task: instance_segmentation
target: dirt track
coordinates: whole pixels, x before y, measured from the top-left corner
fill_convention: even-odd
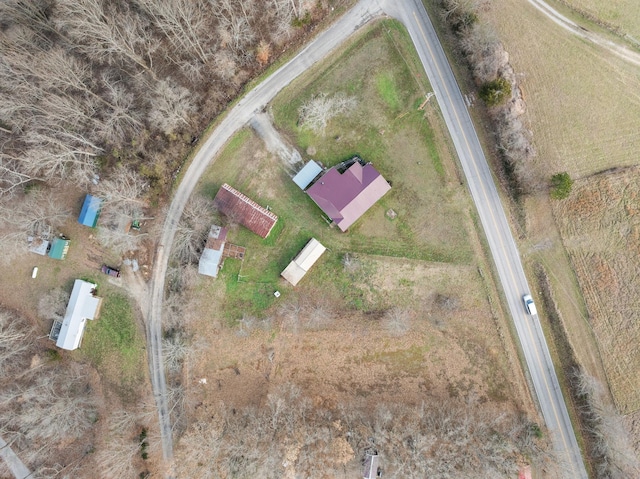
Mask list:
[[[554,23],[576,35],[589,41],[607,50],[622,59],[635,65],[640,66],[640,54],[624,46],[603,38],[597,34],[587,30],[561,14],[556,10],[542,0],[528,0],[535,8],[551,19]]]

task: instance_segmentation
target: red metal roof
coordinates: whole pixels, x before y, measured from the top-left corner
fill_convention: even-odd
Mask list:
[[[314,201],[338,226],[342,231],[346,231],[349,227],[384,195],[391,187],[378,171],[369,163],[363,166],[358,160],[342,174],[334,167],[329,170],[306,191]]]
[[[234,221],[244,226],[253,232],[264,238],[268,236],[277,221],[278,217],[229,185],[225,183],[220,189],[214,199],[214,204],[219,211]]]

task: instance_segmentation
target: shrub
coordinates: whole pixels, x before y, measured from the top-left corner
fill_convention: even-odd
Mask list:
[[[553,175],[551,178],[551,192],[550,194],[553,199],[563,199],[568,197],[572,189],[573,181],[567,172],[564,172]]]
[[[503,103],[511,96],[511,84],[507,79],[500,77],[494,80],[486,82],[481,86],[479,93],[480,98],[490,107],[494,107]]]

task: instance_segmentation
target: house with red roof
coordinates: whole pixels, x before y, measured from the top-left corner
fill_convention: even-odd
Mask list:
[[[378,171],[369,163],[365,163],[360,159],[356,157],[348,167],[342,164],[328,170],[312,185],[306,191],[313,200],[332,221],[344,232],[383,196],[391,189],[390,185]]]

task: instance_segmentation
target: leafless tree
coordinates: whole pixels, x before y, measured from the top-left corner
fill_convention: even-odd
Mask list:
[[[115,4],[111,5],[100,0],[58,0],[56,4],[57,12],[55,18],[59,29],[64,32],[77,43],[79,49],[93,59],[104,60],[110,63],[122,61],[129,62],[138,66],[155,77],[151,60],[155,44],[149,32],[141,23],[141,18],[131,10],[123,10],[117,9]],[[117,5],[122,8],[122,4]]]
[[[30,343],[29,338],[29,331],[16,315],[3,308],[0,311],[0,380],[6,379],[7,373],[15,370],[16,360],[19,360],[24,352],[27,351]]]
[[[572,382],[578,396],[585,401],[580,412],[586,432],[591,441],[591,447],[597,473],[597,477],[617,479],[640,476],[640,460],[635,453],[629,435],[620,416],[607,398],[603,385],[595,378],[580,369],[575,375]]]
[[[141,210],[146,204],[144,195],[148,187],[148,183],[139,174],[133,170],[124,166],[120,166],[110,173],[108,177],[100,181],[96,188],[96,193],[104,202],[104,207],[119,209],[126,213],[133,209]]]
[[[61,288],[54,288],[43,294],[42,295],[38,303],[38,313],[40,317],[47,320],[54,319],[60,320],[64,317],[69,299],[69,293]]]
[[[348,96],[342,93],[337,93],[331,96],[322,93],[315,96],[303,103],[299,110],[300,124],[304,127],[308,128],[319,134],[324,134],[329,121],[336,116],[350,112],[357,106],[357,99],[353,96]]]
[[[360,260],[356,254],[347,252],[343,255],[342,260],[342,264],[346,272],[352,273],[360,269],[362,265]]]
[[[393,336],[404,336],[410,329],[411,318],[409,310],[402,308],[398,306],[394,306],[386,311],[382,320],[382,327]]]
[[[174,243],[172,249],[172,256],[178,260],[181,264],[195,263],[199,260],[200,254],[203,248],[211,225],[215,216],[212,202],[201,196],[195,195],[189,201],[186,206],[177,228]]]
[[[105,444],[96,453],[96,459],[97,467],[100,472],[100,476],[106,479],[118,479],[128,477],[135,477],[137,473],[135,461],[140,453],[140,443],[137,438],[128,437],[124,437],[120,435],[112,435],[106,439]]]
[[[185,333],[181,331],[178,331],[162,339],[163,355],[163,359],[168,370],[173,373],[179,372],[184,362],[193,351],[190,339],[186,337]]]
[[[14,258],[27,250],[27,238],[30,236],[35,238],[50,239],[54,233],[66,220],[69,216],[69,212],[58,205],[50,190],[46,189],[42,190],[34,189],[28,193],[17,196],[0,199],[0,242],[7,250],[7,254],[3,256],[2,261],[9,262]]]
[[[206,64],[210,59],[211,53],[209,46],[212,40],[209,26],[206,21],[208,15],[207,6],[202,0],[161,0],[157,1],[147,0],[136,0],[153,19],[154,25],[159,28],[168,39],[177,52],[187,52],[196,57],[202,64]]]
[[[193,103],[192,96],[187,89],[168,80],[162,80],[156,83],[155,93],[150,111],[148,116],[149,122],[167,134],[171,134],[175,130],[181,125],[186,126],[190,126],[190,117],[195,111],[195,106]]]
[[[87,385],[82,378],[71,374],[52,374],[51,368],[44,368],[34,375],[26,385],[12,384],[6,388],[10,391],[17,391],[17,396],[4,407],[0,409],[0,422],[6,425],[6,434],[14,440],[17,448],[31,460],[39,454],[39,447],[49,446],[62,439],[71,440],[80,437],[85,430],[91,426],[95,414],[92,399],[83,388]]]
[[[256,14],[257,10],[254,5],[254,0],[209,0],[214,13],[219,22],[217,31],[221,39],[221,45],[229,48],[238,58],[247,53],[247,47],[255,40],[255,34],[251,23],[252,15]]]

